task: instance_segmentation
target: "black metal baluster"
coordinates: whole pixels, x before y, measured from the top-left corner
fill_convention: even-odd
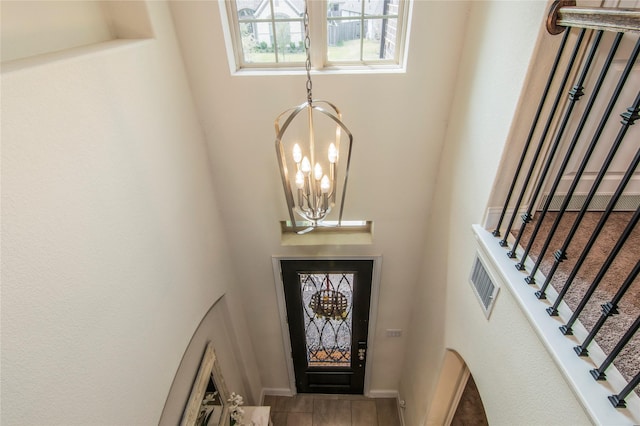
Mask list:
[[[574,278],[600,233],[618,201],[632,177],[640,161],[640,149],[639,149],[606,207],[598,223],[594,229],[591,236],[573,269],[560,292],[558,297],[561,301],[565,294]],[[592,195],[597,189],[600,182],[595,182],[598,184],[593,186],[573,225],[562,246],[559,250],[554,253],[556,259],[541,288],[535,294],[540,299],[546,299],[545,293],[560,263],[566,258],[565,253],[583,218],[587,211]],[[557,315],[557,308],[559,301],[552,307],[548,308],[547,312],[553,316]],[[612,147],[612,151],[617,150],[617,147]],[[610,157],[614,156],[610,151]]]
[[[585,170],[597,143],[597,138],[591,144],[585,153],[581,163],[572,182],[558,213],[534,264],[533,268],[525,279],[528,284],[534,284],[535,280],[534,276],[538,269],[551,242],[575,191]],[[577,144],[595,102],[612,63],[624,33],[618,33],[615,38],[612,44],[608,55],[602,68],[579,124],[571,142],[570,149]],[[555,255],[560,262],[566,258],[563,251]],[[559,172],[555,181],[559,183],[562,177],[562,172]],[[554,183],[553,192],[557,189],[556,183]]]
[[[624,400],[629,393],[640,383],[640,371],[628,384],[619,394],[609,396],[608,398],[614,407],[619,408],[626,408],[626,403]]]
[[[622,126],[616,138],[602,167],[599,172],[575,221],[560,250],[555,253],[555,260],[551,270],[547,275],[543,285],[535,294],[540,299],[546,298],[545,292],[559,265],[566,257],[566,251],[582,220],[588,209],[590,202],[595,195],[600,184],[604,178],[606,172],[626,134],[629,126],[633,125],[638,116],[638,111],[640,107],[640,92],[639,92],[632,107],[628,108],[626,113],[622,114]],[[557,307],[570,285],[589,252],[608,217],[613,210],[626,185],[631,178],[640,158],[640,150],[639,150],[628,168],[615,193],[609,202],[605,211],[564,285],[553,307],[547,308],[547,312],[553,316],[557,315]],[[606,120],[602,120],[593,141],[599,139]],[[640,38],[636,48],[636,57],[640,47]],[[609,107],[606,116],[610,113]],[[628,65],[634,65],[630,61]],[[631,66],[626,67],[630,71]]]
[[[525,278],[525,282],[531,284],[535,283],[535,275],[551,242],[569,203],[577,187],[590,159],[599,137],[594,138],[586,152],[567,193],[557,216],[549,232],[537,259],[529,275]],[[582,118],[578,126],[578,130],[574,136],[572,144],[578,139],[598,93],[607,74],[624,33],[618,33],[612,44],[607,58],[594,88],[594,92],[589,100]],[[554,256],[559,263],[566,259],[566,247],[555,252]],[[591,197],[585,203],[584,208],[588,207]],[[557,267],[552,270],[555,274]],[[609,105],[613,105],[612,101]],[[615,100],[618,100],[616,95]]]
[[[571,71],[575,62],[578,50],[583,38],[582,36],[574,49],[564,75],[544,128],[535,152],[530,164],[519,195],[512,215],[506,230],[504,238],[498,243],[502,246],[507,246],[507,238],[512,228],[518,210],[521,204],[538,160],[541,152],[551,124],[555,115],[561,96],[564,91]],[[515,248],[507,253],[510,258],[515,257]],[[526,216],[522,216],[523,221],[531,221],[530,215]],[[585,34],[583,29],[581,35]],[[565,37],[569,36],[566,33]]]
[[[550,206],[554,195],[562,179],[563,174],[577,145],[578,137],[582,131],[584,124],[597,95],[597,92],[593,92],[595,96],[591,96],[589,100],[589,104],[583,115],[575,135],[572,139],[555,178],[547,198],[542,209],[538,214],[538,218],[527,245],[521,257],[521,261],[515,265],[518,270],[524,270],[524,263],[531,249]],[[604,31],[598,31],[592,45],[578,79],[569,93],[569,102],[566,109],[560,126],[556,134],[554,145],[559,145],[576,103],[584,93],[584,83],[596,53]],[[546,162],[550,165],[553,160],[551,155]],[[560,210],[559,215],[563,214],[566,206]],[[539,260],[544,256],[544,251],[539,254]],[[613,57],[610,51],[610,56],[612,61]],[[527,282],[531,284],[532,278]],[[549,233],[555,233],[555,229]],[[597,82],[602,83],[600,79]],[[596,89],[601,88],[597,86]]]
[[[639,207],[629,222],[620,236],[614,247],[601,267],[593,281],[585,293],[579,304],[566,324],[560,327],[563,334],[568,335],[573,335],[572,326],[575,322],[593,294],[611,265],[616,258],[622,247],[633,231],[640,217],[640,207]],[[555,307],[557,308],[558,301],[556,301]]]
[[[532,122],[529,133],[524,146],[509,189],[497,224],[492,234],[496,237],[500,237],[500,228],[504,219],[512,195],[530,146],[531,141],[543,108],[550,90],[551,85],[554,78],[563,52],[567,41],[570,30],[566,30],[563,37],[550,72],[541,98],[539,102],[538,107]],[[512,221],[510,225],[507,229],[506,236],[510,232]],[[519,202],[514,211],[514,216],[519,206]],[[526,187],[528,180],[527,178],[524,185]],[[506,237],[504,241],[503,247],[506,244]]]
[[[522,220],[522,224],[511,251],[508,252],[508,256],[511,258],[515,257],[515,251],[527,225],[532,219],[532,212],[541,189],[544,183],[547,174],[553,162],[555,154],[560,144],[560,140],[555,140],[552,144],[547,156],[543,169],[538,177],[537,184],[531,198],[527,211],[521,216]],[[576,42],[569,64],[565,73],[562,86],[557,95],[551,112],[545,126],[541,141],[545,139],[556,112],[557,108],[569,75],[574,63],[585,35],[587,29],[582,29]],[[523,267],[521,263],[515,265],[520,271]]]
[[[614,348],[604,361],[598,368],[590,370],[591,375],[597,380],[605,380],[606,376],[605,372],[607,368],[611,365],[613,361],[618,355],[624,347],[631,339],[635,333],[640,327],[640,314],[635,321],[618,342]]]
[[[613,315],[618,314],[618,303],[622,298],[640,272],[640,260],[638,260],[634,268],[611,300],[601,305],[602,309],[602,314],[590,332],[581,345],[574,347],[574,350],[578,356],[588,356],[588,347],[608,318]]]

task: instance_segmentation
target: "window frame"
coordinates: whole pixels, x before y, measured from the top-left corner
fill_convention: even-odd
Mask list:
[[[411,11],[413,4],[413,0],[399,0],[398,13],[393,15],[391,19],[397,19],[397,28],[396,47],[393,59],[383,60],[362,60],[363,51],[360,47],[360,60],[338,61],[332,61],[328,60],[327,31],[327,0],[315,0],[308,3],[309,11],[309,27],[311,44],[310,53],[312,67],[314,71],[340,71],[361,73],[370,72],[404,72],[406,67]],[[230,70],[232,74],[251,74],[267,72],[281,73],[303,71],[305,67],[304,62],[278,62],[277,53],[274,52],[276,62],[245,62],[242,49],[242,41],[240,33],[240,23],[235,0],[225,0],[220,2],[221,19],[224,31]],[[358,19],[362,22],[371,19],[383,19],[384,15],[371,15],[361,14]],[[261,22],[278,22],[297,21],[297,18],[280,21],[269,18],[257,20]]]

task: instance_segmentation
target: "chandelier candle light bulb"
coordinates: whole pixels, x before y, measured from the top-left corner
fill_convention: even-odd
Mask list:
[[[334,143],[331,143],[328,149],[328,159],[330,163],[335,165],[337,161],[338,153],[337,149]]]
[[[311,165],[309,159],[305,156],[302,160],[300,167],[300,169],[304,174],[305,176],[310,174],[311,169]]]
[[[338,158],[338,151],[335,144],[331,143],[328,149],[329,171],[329,178],[331,186],[333,190],[329,196],[331,199],[331,203],[335,203],[335,185],[337,177],[335,169]]]
[[[324,175],[321,180],[320,187],[321,187],[322,197],[322,208],[327,211],[329,203],[328,197],[329,198],[330,183],[329,178],[325,175]]]
[[[305,180],[303,172],[299,169],[296,174],[296,183],[298,198],[298,205],[302,205],[304,200],[304,196],[303,191],[305,184]]]
[[[315,180],[319,181],[320,180],[322,179],[322,168],[320,164],[321,163],[316,163],[314,170],[314,174]]]
[[[296,143],[293,148],[293,158],[295,163],[299,165],[302,159],[302,152],[300,147],[299,144]]]

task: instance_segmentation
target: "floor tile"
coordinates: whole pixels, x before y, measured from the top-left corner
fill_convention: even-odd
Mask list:
[[[272,410],[273,412],[276,404],[276,399],[277,397],[273,395],[265,395],[263,400],[263,404],[261,405],[273,407],[272,408]]]
[[[395,398],[379,398],[375,400],[378,417],[378,422],[380,425],[391,426],[400,426],[400,422],[398,413],[397,402]]]
[[[291,412],[287,414],[287,421],[286,426],[314,426],[312,418],[312,413]]]
[[[276,402],[275,407],[271,408],[275,411],[278,412],[286,412],[290,411],[290,408],[293,401],[293,397],[283,396],[277,396],[276,398]]]
[[[370,400],[351,400],[351,410],[352,414],[351,419],[352,421],[351,426],[378,426],[376,403]]]
[[[313,395],[305,394],[298,394],[291,400],[288,407],[287,407],[289,412],[298,412],[311,413],[313,410],[313,402],[314,400]]]
[[[333,399],[318,399],[314,398],[313,422],[313,426],[351,426],[351,401],[347,400]]]
[[[287,421],[288,413],[284,412],[274,412],[272,409],[271,414],[271,418],[273,425],[274,426],[287,426]]]

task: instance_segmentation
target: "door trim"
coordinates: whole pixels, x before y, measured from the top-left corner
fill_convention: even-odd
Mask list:
[[[370,390],[371,373],[374,360],[375,348],[376,324],[378,309],[379,291],[381,274],[382,256],[279,256],[273,255],[272,262],[276,294],[282,334],[284,351],[286,362],[291,395],[296,395],[297,393],[295,382],[295,376],[292,356],[291,339],[287,322],[286,307],[283,284],[281,266],[280,260],[373,260],[373,265],[369,314],[368,337],[367,362],[365,366],[364,395],[368,397]]]

